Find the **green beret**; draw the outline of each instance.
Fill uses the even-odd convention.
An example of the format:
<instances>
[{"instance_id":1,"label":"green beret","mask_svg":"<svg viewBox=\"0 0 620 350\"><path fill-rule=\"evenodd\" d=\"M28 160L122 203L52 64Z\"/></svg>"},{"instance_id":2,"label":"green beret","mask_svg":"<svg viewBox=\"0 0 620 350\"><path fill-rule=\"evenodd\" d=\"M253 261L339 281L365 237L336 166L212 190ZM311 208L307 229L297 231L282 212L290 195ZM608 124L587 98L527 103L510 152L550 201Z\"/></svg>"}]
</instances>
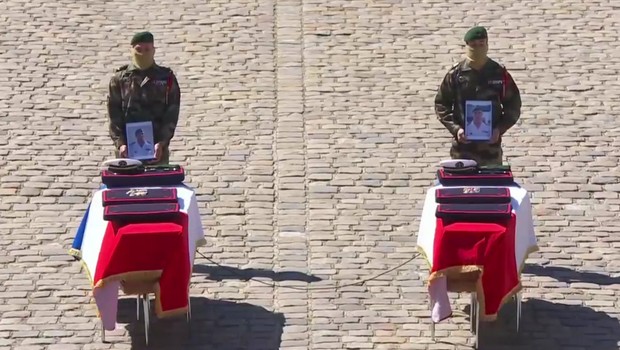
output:
<instances>
[{"instance_id":1,"label":"green beret","mask_svg":"<svg viewBox=\"0 0 620 350\"><path fill-rule=\"evenodd\" d=\"M479 39L486 39L487 37L487 32L485 28L480 26L476 26L478 27L474 27L467 31L464 37L464 41L467 42Z\"/></svg>"},{"instance_id":2,"label":"green beret","mask_svg":"<svg viewBox=\"0 0 620 350\"><path fill-rule=\"evenodd\" d=\"M141 32L137 33L132 37L131 42L131 46L135 45L139 43L153 43L154 39L153 35L149 32L144 31L146 32Z\"/></svg>"}]
</instances>

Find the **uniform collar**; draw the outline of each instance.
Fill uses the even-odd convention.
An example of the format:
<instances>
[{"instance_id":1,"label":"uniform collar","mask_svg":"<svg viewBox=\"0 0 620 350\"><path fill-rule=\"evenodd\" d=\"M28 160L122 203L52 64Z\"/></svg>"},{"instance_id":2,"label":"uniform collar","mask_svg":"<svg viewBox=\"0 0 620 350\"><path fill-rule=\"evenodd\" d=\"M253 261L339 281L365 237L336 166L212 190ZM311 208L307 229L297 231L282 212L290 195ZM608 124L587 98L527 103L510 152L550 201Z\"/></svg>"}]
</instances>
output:
<instances>
[{"instance_id":1,"label":"uniform collar","mask_svg":"<svg viewBox=\"0 0 620 350\"><path fill-rule=\"evenodd\" d=\"M158 65L155 63L150 67L145 70L142 70L136 66L133 62L132 62L128 64L126 71L129 72L142 71L147 72L158 69Z\"/></svg>"},{"instance_id":2,"label":"uniform collar","mask_svg":"<svg viewBox=\"0 0 620 350\"><path fill-rule=\"evenodd\" d=\"M469 71L473 69L470 65L469 63L469 59L465 58L461 67L461 71ZM483 66L481 67L480 71L483 70L485 70L491 62L491 58L487 58L487 60Z\"/></svg>"}]
</instances>

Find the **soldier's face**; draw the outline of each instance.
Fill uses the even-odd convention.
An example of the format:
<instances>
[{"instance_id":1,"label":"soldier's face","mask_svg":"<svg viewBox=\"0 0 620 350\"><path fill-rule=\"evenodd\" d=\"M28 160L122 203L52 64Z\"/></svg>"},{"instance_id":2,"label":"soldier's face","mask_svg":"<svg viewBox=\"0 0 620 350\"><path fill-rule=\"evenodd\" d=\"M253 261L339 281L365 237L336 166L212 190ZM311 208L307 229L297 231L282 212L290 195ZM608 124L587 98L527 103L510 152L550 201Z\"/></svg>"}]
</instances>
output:
<instances>
[{"instance_id":1,"label":"soldier's face","mask_svg":"<svg viewBox=\"0 0 620 350\"><path fill-rule=\"evenodd\" d=\"M153 56L155 51L155 46L151 43L141 43L134 45L132 48L132 53L136 55L143 56Z\"/></svg>"},{"instance_id":2,"label":"soldier's face","mask_svg":"<svg viewBox=\"0 0 620 350\"><path fill-rule=\"evenodd\" d=\"M139 142L143 142L144 141L144 137L143 133L138 133L136 136L136 137Z\"/></svg>"},{"instance_id":3,"label":"soldier's face","mask_svg":"<svg viewBox=\"0 0 620 350\"><path fill-rule=\"evenodd\" d=\"M487 39L479 39L468 42L466 46L466 55L471 59L476 61L478 60L482 60L486 57L488 50Z\"/></svg>"},{"instance_id":4,"label":"soldier's face","mask_svg":"<svg viewBox=\"0 0 620 350\"><path fill-rule=\"evenodd\" d=\"M467 43L467 45L475 49L478 48L483 48L487 46L488 44L487 39L476 39L478 40L474 40Z\"/></svg>"}]
</instances>

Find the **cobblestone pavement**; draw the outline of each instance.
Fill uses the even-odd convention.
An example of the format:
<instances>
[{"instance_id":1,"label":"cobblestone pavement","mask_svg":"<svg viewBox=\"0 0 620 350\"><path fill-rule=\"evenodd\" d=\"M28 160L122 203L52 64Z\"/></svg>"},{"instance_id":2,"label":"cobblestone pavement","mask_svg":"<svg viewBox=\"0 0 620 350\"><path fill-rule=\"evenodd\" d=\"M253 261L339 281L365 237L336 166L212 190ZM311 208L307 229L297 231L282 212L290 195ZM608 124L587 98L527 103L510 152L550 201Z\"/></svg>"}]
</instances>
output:
<instances>
[{"instance_id":1,"label":"cobblestone pavement","mask_svg":"<svg viewBox=\"0 0 620 350\"><path fill-rule=\"evenodd\" d=\"M171 160L187 166L189 184L197 189L209 245L199 251L229 269L225 270L199 257L192 282L193 313L192 338L188 340L184 320L153 320L151 348L174 349L260 350L351 349L468 349L473 345L467 315L468 295L451 295L458 313L448 322L437 326L438 343L431 342L424 280L429 272L421 258L361 286L307 291L305 287L325 288L378 274L413 257L423 196L434 177L433 166L448 155L448 134L434 118L432 100L441 78L462 53L461 39L467 27L480 23L490 28L491 56L506 64L520 86L524 103L522 119L505 140L505 155L532 196L540 249L526 267L522 332L518 338L510 332L510 309L498 323L484 325L482 343L489 349L619 349L620 336L620 185L618 179L620 112L620 7L614 0L460 1L351 0L125 1L8 0L0 2L0 260L0 349L123 349L143 347L143 327L135 319L135 299L122 296L118 330L108 334L109 343L102 343L86 275L67 253L92 191L99 185L98 165L113 154L107 137L104 100L111 71L126 62L130 34L147 27L156 35L159 62L176 70L183 92L182 114Z\"/></svg>"}]
</instances>

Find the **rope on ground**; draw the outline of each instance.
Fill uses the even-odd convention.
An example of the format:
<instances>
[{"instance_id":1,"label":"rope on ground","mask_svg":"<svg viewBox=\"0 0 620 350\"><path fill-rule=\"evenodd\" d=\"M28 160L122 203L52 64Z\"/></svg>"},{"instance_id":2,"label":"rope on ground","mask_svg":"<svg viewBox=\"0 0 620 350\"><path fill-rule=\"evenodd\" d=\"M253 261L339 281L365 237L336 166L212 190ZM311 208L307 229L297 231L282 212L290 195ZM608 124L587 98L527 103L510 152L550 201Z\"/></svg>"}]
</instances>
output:
<instances>
[{"instance_id":1,"label":"rope on ground","mask_svg":"<svg viewBox=\"0 0 620 350\"><path fill-rule=\"evenodd\" d=\"M286 286L281 286L274 283L269 283L251 278L248 279L274 288L277 287L281 288L299 290L303 291L324 290L335 290L346 287L362 285L367 282L374 280L384 275L400 268L406 265L417 258L421 253L416 253L410 258L406 260L402 263L396 266L371 277L354 282L341 285L310 288L309 287L303 288L304 287ZM246 277L237 272L233 269L222 265L205 256L205 255L198 251L198 254L208 261L217 266L230 271L234 275L247 279Z\"/></svg>"}]
</instances>

